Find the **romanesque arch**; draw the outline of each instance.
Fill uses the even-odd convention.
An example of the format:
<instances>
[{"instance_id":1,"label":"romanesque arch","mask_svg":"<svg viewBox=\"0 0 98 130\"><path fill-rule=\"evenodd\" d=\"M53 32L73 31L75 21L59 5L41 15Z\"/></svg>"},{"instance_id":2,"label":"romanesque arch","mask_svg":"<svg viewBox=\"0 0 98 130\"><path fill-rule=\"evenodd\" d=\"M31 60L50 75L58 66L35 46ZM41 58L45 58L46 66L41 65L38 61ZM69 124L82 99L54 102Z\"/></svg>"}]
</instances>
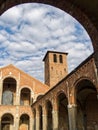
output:
<instances>
[{"instance_id":1,"label":"romanesque arch","mask_svg":"<svg viewBox=\"0 0 98 130\"><path fill-rule=\"evenodd\" d=\"M62 0L62 3L61 1L47 0L32 0L34 1L30 0L23 0L19 1L21 0L14 1L10 0L6 0L5 2L1 2L3 3L1 8L0 13L1 14L8 9L16 5L20 4L33 2L38 3L46 4L51 5L55 7L60 8L62 10L63 10L68 13L79 21L85 28L89 34L92 40L92 43L95 50L98 48L96 48L97 46L98 38L97 36L98 32L97 28L98 30L97 26L96 29L94 25L96 24L93 24L91 19L89 19L89 17L85 14L83 10L81 12L81 9L74 4L74 1Z\"/></svg>"},{"instance_id":2,"label":"romanesque arch","mask_svg":"<svg viewBox=\"0 0 98 130\"><path fill-rule=\"evenodd\" d=\"M47 117L47 130L53 130L53 118L52 114L53 108L51 101L47 100L49 101L46 101L46 105Z\"/></svg>"},{"instance_id":3,"label":"romanesque arch","mask_svg":"<svg viewBox=\"0 0 98 130\"><path fill-rule=\"evenodd\" d=\"M68 106L67 108L68 104L68 101L66 95L62 92L60 92L57 97L58 105L58 117L59 121L58 121L59 123L58 128L61 130L65 130L63 129L68 130Z\"/></svg>"},{"instance_id":4,"label":"romanesque arch","mask_svg":"<svg viewBox=\"0 0 98 130\"><path fill-rule=\"evenodd\" d=\"M8 114L4 114L1 119L1 130L13 130L14 120L13 116L11 114L7 113Z\"/></svg>"},{"instance_id":5,"label":"romanesque arch","mask_svg":"<svg viewBox=\"0 0 98 130\"><path fill-rule=\"evenodd\" d=\"M30 130L30 117L26 114L22 114L20 118L19 125L19 130Z\"/></svg>"},{"instance_id":6,"label":"romanesque arch","mask_svg":"<svg viewBox=\"0 0 98 130\"><path fill-rule=\"evenodd\" d=\"M23 88L22 90L21 88L20 97L20 105L30 105L31 103L31 92L29 88Z\"/></svg>"},{"instance_id":7,"label":"romanesque arch","mask_svg":"<svg viewBox=\"0 0 98 130\"><path fill-rule=\"evenodd\" d=\"M38 100L43 97L43 94L41 94L37 96L36 100Z\"/></svg>"},{"instance_id":8,"label":"romanesque arch","mask_svg":"<svg viewBox=\"0 0 98 130\"><path fill-rule=\"evenodd\" d=\"M3 84L2 97L2 104L5 105L14 105L16 100L16 86L17 84L15 79L11 77L8 77L3 80Z\"/></svg>"},{"instance_id":9,"label":"romanesque arch","mask_svg":"<svg viewBox=\"0 0 98 130\"><path fill-rule=\"evenodd\" d=\"M77 110L77 129L80 130L97 130L98 128L97 121L98 123L98 113L97 115L98 111L97 113L98 108L98 104L97 91L94 85L90 80L86 79L83 79L79 81L76 86L76 92L75 90L76 94Z\"/></svg>"}]
</instances>

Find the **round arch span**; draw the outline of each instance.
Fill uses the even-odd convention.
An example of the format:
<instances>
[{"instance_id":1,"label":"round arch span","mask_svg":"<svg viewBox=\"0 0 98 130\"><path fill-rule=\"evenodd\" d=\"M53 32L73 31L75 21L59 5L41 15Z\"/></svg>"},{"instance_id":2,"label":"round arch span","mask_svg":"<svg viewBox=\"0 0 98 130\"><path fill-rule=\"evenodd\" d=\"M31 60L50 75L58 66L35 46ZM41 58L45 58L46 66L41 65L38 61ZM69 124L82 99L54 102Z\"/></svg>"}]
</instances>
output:
<instances>
[{"instance_id":1,"label":"round arch span","mask_svg":"<svg viewBox=\"0 0 98 130\"><path fill-rule=\"evenodd\" d=\"M94 130L98 129L98 123L97 125L98 119L98 113L97 115L98 103L97 92L96 88L93 83L90 80L84 79L79 82L77 84L75 88L76 88L76 96L77 112L77 129L79 130L83 129L87 130L85 129L89 130L89 129L91 130L96 129Z\"/></svg>"},{"instance_id":2,"label":"round arch span","mask_svg":"<svg viewBox=\"0 0 98 130\"><path fill-rule=\"evenodd\" d=\"M88 33L92 41L92 44L94 49L96 53L95 54L95 58L97 69L98 67L98 26L96 26L96 23L98 23L98 21L95 21L93 19L94 19L97 20L96 15L96 10L98 13L97 6L94 6L94 4L87 0L87 3L84 2L80 0L79 1L65 0L59 1L61 0L55 0L57 1L51 0L8 0L4 1L2 0L0 3L1 7L0 10L0 14L1 14L8 9L16 5L20 4L33 2L38 3L46 4L51 5L55 7L59 8L64 11L68 13L80 22L84 27ZM90 8L86 8L87 5ZM96 1L96 5L98 4ZM93 16L93 18L91 17L89 16ZM85 6L85 11L84 9Z\"/></svg>"},{"instance_id":3,"label":"round arch span","mask_svg":"<svg viewBox=\"0 0 98 130\"><path fill-rule=\"evenodd\" d=\"M98 39L97 35L94 34L98 34L98 30L96 29L94 25L89 18L83 11L83 10L81 11L80 7L78 7L73 3L75 2L69 2L66 0L62 0L62 3L61 1L47 0L32 0L34 1L30 0L13 0L15 1L10 0L6 0L6 2L4 2L1 6L0 14L1 14L8 9L19 4L28 3L38 3L47 4L58 8L68 13L80 22L84 27L87 31L90 36L90 38L91 38L94 49L96 50L96 45L98 41Z\"/></svg>"}]
</instances>

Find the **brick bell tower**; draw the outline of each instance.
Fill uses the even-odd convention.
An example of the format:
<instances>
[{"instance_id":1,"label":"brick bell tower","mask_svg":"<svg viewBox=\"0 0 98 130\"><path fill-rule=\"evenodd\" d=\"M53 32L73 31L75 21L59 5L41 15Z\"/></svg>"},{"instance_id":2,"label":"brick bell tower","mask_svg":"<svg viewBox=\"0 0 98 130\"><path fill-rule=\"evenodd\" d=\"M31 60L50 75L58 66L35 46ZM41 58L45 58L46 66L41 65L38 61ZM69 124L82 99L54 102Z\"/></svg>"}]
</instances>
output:
<instances>
[{"instance_id":1,"label":"brick bell tower","mask_svg":"<svg viewBox=\"0 0 98 130\"><path fill-rule=\"evenodd\" d=\"M55 85L68 74L67 58L68 53L61 52L51 51L47 51L47 52L43 60L44 62L44 66L45 72L44 70L45 76L45 84L46 84L51 87L53 87Z\"/></svg>"}]
</instances>

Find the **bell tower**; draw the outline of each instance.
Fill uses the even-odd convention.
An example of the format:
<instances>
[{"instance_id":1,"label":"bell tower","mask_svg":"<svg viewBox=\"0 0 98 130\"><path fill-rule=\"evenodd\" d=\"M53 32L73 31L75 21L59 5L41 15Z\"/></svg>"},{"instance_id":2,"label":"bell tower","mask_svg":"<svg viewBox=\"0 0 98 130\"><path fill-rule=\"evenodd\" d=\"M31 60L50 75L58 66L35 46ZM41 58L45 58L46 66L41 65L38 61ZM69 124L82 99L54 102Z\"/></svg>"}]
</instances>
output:
<instances>
[{"instance_id":1,"label":"bell tower","mask_svg":"<svg viewBox=\"0 0 98 130\"><path fill-rule=\"evenodd\" d=\"M45 72L44 70L45 76L45 84L46 84L51 87L53 87L55 85L61 80L68 74L67 57L68 53L61 52L51 51L47 51L47 52L43 60L44 62L44 66Z\"/></svg>"}]
</instances>

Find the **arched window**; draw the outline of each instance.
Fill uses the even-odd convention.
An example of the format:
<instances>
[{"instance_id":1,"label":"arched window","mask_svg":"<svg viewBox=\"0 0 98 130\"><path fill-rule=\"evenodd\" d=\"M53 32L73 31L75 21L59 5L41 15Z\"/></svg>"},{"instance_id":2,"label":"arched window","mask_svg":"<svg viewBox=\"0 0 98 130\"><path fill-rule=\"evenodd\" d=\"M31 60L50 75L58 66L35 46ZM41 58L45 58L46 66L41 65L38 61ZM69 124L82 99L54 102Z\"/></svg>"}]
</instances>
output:
<instances>
[{"instance_id":1,"label":"arched window","mask_svg":"<svg viewBox=\"0 0 98 130\"><path fill-rule=\"evenodd\" d=\"M59 55L59 62L62 63L63 63L63 59L62 55Z\"/></svg>"},{"instance_id":2,"label":"arched window","mask_svg":"<svg viewBox=\"0 0 98 130\"><path fill-rule=\"evenodd\" d=\"M4 79L3 83L3 87L2 100L2 104L5 105L11 105L15 104L16 94L16 80L12 78L8 78Z\"/></svg>"},{"instance_id":3,"label":"arched window","mask_svg":"<svg viewBox=\"0 0 98 130\"><path fill-rule=\"evenodd\" d=\"M13 116L10 114L6 114L2 116L1 121L1 130L9 130L13 129L14 121Z\"/></svg>"},{"instance_id":4,"label":"arched window","mask_svg":"<svg viewBox=\"0 0 98 130\"><path fill-rule=\"evenodd\" d=\"M20 101L20 105L30 105L31 99L31 92L28 88L24 88L21 90Z\"/></svg>"},{"instance_id":5,"label":"arched window","mask_svg":"<svg viewBox=\"0 0 98 130\"><path fill-rule=\"evenodd\" d=\"M55 53L53 56L53 61L56 62L57 62L57 55Z\"/></svg>"},{"instance_id":6,"label":"arched window","mask_svg":"<svg viewBox=\"0 0 98 130\"><path fill-rule=\"evenodd\" d=\"M30 120L28 115L27 114L23 114L20 118L19 125L19 129L22 130L29 130L30 128L29 129Z\"/></svg>"}]
</instances>

